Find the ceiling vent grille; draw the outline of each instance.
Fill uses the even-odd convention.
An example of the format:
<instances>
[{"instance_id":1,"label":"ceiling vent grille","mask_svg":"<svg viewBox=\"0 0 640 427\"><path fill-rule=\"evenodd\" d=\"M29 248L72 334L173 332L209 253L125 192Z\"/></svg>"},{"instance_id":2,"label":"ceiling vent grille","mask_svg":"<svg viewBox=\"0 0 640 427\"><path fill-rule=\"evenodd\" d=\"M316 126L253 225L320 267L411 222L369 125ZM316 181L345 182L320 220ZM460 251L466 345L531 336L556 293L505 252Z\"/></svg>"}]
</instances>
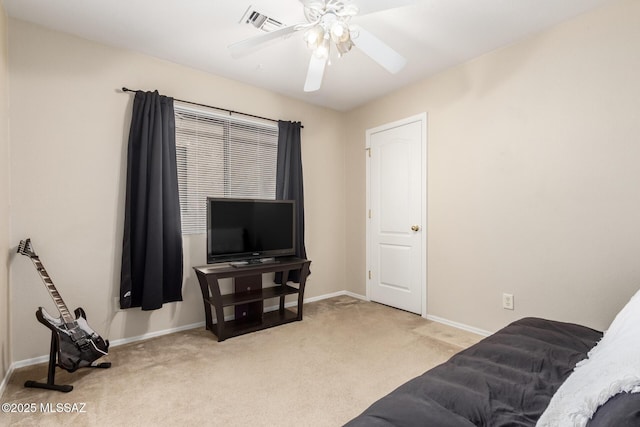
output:
<instances>
[{"instance_id":1,"label":"ceiling vent grille","mask_svg":"<svg viewBox=\"0 0 640 427\"><path fill-rule=\"evenodd\" d=\"M266 32L270 32L278 29L284 27L283 23L267 16L255 10L250 6L245 13L242 18L240 22L243 23L250 24L257 28Z\"/></svg>"}]
</instances>

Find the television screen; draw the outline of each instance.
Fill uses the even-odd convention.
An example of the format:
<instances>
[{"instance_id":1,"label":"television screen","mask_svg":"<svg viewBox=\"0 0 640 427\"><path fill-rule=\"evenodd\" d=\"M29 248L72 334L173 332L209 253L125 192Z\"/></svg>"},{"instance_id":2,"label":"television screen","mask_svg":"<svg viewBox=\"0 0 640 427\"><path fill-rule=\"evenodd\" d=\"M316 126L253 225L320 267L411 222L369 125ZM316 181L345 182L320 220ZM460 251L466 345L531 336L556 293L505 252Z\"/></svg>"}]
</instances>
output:
<instances>
[{"instance_id":1,"label":"television screen","mask_svg":"<svg viewBox=\"0 0 640 427\"><path fill-rule=\"evenodd\" d=\"M207 198L207 262L212 263L243 260L252 260L282 256L295 255L295 229L294 216L295 202L291 200L263 200L216 198Z\"/></svg>"}]
</instances>

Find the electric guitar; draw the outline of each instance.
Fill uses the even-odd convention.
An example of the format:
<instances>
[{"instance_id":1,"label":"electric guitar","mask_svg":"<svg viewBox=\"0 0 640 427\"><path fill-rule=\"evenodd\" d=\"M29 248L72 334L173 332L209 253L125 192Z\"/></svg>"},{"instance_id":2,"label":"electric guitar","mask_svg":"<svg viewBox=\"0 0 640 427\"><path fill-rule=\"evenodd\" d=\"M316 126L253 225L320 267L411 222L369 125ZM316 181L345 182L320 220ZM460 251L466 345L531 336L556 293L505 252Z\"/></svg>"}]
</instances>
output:
<instances>
[{"instance_id":1,"label":"electric guitar","mask_svg":"<svg viewBox=\"0 0 640 427\"><path fill-rule=\"evenodd\" d=\"M43 307L39 307L36 313L37 320L54 332L58 343L58 365L71 373L81 367L98 366L94 362L99 358L108 354L109 341L103 339L90 328L86 320L86 314L82 308L78 308L74 311L75 319L71 314L36 253L33 249L30 239L21 240L17 252L30 258L51 296L60 314L58 318L51 316Z\"/></svg>"}]
</instances>

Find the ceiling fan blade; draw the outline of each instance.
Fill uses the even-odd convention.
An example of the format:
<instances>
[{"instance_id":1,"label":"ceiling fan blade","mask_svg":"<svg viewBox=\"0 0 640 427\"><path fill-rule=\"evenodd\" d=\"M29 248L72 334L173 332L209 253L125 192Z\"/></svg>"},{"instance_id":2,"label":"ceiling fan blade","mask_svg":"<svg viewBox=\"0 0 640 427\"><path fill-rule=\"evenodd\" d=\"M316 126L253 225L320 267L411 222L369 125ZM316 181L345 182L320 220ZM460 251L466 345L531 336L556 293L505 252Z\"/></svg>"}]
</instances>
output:
<instances>
[{"instance_id":1,"label":"ceiling fan blade","mask_svg":"<svg viewBox=\"0 0 640 427\"><path fill-rule=\"evenodd\" d=\"M364 15L381 11L409 5L414 4L419 2L419 0L352 0L351 3L357 6L359 11L358 16L362 16Z\"/></svg>"},{"instance_id":2,"label":"ceiling fan blade","mask_svg":"<svg viewBox=\"0 0 640 427\"><path fill-rule=\"evenodd\" d=\"M321 86L324 72L327 60L324 58L318 58L316 55L312 54L304 87L304 92L311 92L319 90Z\"/></svg>"},{"instance_id":3,"label":"ceiling fan blade","mask_svg":"<svg viewBox=\"0 0 640 427\"><path fill-rule=\"evenodd\" d=\"M238 42L232 44L228 46L229 49L233 58L239 58L255 51L262 47L267 43L286 36L299 30L300 24L290 26L286 27L254 37Z\"/></svg>"},{"instance_id":4,"label":"ceiling fan blade","mask_svg":"<svg viewBox=\"0 0 640 427\"><path fill-rule=\"evenodd\" d=\"M406 64L406 59L393 49L369 32L358 26L352 26L354 31L358 36L353 38L354 45L392 74L395 74L401 70Z\"/></svg>"}]
</instances>

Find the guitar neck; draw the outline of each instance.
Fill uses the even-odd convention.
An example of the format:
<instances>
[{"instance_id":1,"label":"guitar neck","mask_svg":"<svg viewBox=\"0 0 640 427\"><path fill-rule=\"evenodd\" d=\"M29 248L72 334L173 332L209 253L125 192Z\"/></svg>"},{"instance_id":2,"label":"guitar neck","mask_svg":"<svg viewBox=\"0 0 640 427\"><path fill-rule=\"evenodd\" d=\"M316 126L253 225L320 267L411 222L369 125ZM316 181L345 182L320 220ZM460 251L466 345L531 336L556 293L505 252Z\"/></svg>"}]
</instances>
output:
<instances>
[{"instance_id":1,"label":"guitar neck","mask_svg":"<svg viewBox=\"0 0 640 427\"><path fill-rule=\"evenodd\" d=\"M58 310L65 324L72 324L75 320L71 314L48 274L42 263L37 256L32 256L30 258L44 283Z\"/></svg>"}]
</instances>

